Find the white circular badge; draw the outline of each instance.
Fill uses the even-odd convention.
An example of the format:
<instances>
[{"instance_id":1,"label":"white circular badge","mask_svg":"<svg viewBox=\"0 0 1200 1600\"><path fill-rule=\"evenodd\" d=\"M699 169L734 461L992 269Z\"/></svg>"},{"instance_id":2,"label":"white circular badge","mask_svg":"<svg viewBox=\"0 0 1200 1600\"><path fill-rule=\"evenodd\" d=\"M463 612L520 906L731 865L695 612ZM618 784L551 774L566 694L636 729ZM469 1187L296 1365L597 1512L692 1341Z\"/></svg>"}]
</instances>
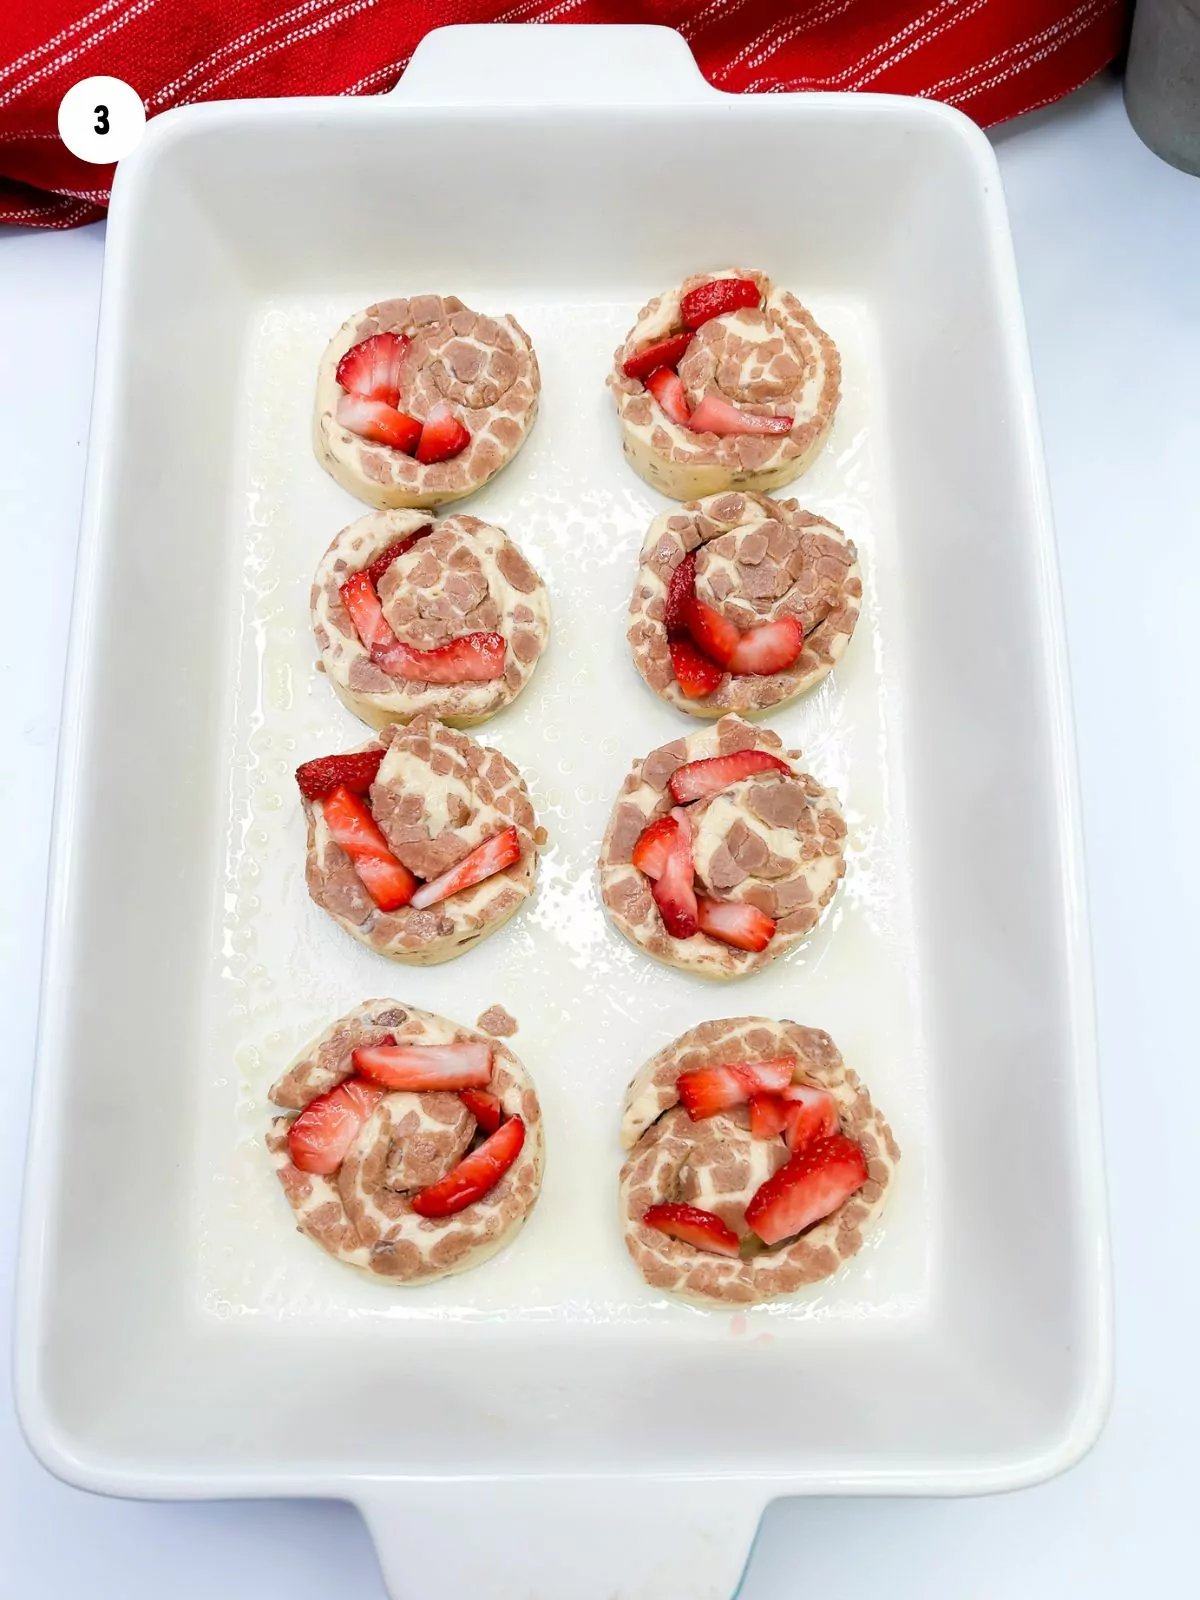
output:
<instances>
[{"instance_id":1,"label":"white circular badge","mask_svg":"<svg viewBox=\"0 0 1200 1600\"><path fill-rule=\"evenodd\" d=\"M108 76L94 76L82 80L71 87L63 97L58 108L58 131L64 143L73 155L88 163L105 164L117 161L132 151L143 135L146 119L145 107L137 92L124 80Z\"/></svg>"}]
</instances>

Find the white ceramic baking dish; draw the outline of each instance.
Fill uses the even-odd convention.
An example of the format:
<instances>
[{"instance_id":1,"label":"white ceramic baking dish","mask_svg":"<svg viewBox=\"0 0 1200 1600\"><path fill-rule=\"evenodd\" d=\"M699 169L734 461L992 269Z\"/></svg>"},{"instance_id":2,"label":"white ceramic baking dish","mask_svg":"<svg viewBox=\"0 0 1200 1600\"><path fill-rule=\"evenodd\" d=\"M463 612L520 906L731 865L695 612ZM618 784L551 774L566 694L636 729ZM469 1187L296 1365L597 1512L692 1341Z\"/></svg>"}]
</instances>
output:
<instances>
[{"instance_id":1,"label":"white ceramic baking dish","mask_svg":"<svg viewBox=\"0 0 1200 1600\"><path fill-rule=\"evenodd\" d=\"M361 1505L396 1596L727 1598L765 1502L779 1494L979 1492L1030 1483L1072 1463L1099 1431L1109 1384L1108 1272L1080 844L1055 558L1015 273L996 165L986 139L959 114L922 101L870 96L721 96L702 82L679 36L658 29L504 28L431 34L392 99L219 104L158 117L118 175L108 242L91 453L58 801L44 1002L20 1274L17 1384L24 1427L43 1462L73 1484L138 1496L323 1495ZM591 864L627 761L684 729L635 677L622 636L636 548L660 501L624 465L603 380L611 352L644 299L694 269L733 263L763 267L807 301L843 348L845 401L830 445L797 492L859 541L868 596L859 633L833 679L775 722L841 792L851 825L851 869L834 913L807 947L745 984L718 989L652 965L612 933L598 907ZM482 733L522 764L551 839L536 906L464 961L426 972L395 969L343 936L306 901L293 765L362 737L313 668L305 596L320 551L357 508L316 466L307 440L312 381L323 342L349 312L375 298L427 287L517 315L533 335L546 380L538 430L515 464L470 505L523 542L552 587L556 637L528 694ZM615 1211L621 1089L643 1058L699 1019L750 1011L828 1027L892 1120L906 1155L886 1221L854 1264L807 1295L742 1316L698 1312L654 1296L624 1257ZM299 1238L262 1153L266 1086L296 1046L360 998L389 993L468 1021L499 1000L522 1021L515 1045L539 1082L547 1119L548 1175L536 1217L510 1250L476 1273L412 1292L360 1280Z\"/></svg>"}]
</instances>

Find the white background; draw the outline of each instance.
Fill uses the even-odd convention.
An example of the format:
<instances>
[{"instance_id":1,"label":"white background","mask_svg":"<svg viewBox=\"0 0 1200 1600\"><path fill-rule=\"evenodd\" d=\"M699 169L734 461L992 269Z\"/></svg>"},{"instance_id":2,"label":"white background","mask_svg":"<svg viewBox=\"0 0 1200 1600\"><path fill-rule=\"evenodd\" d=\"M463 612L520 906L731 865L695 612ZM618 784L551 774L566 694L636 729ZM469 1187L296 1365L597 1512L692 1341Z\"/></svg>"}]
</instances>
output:
<instances>
[{"instance_id":1,"label":"white background","mask_svg":"<svg viewBox=\"0 0 1200 1600\"><path fill-rule=\"evenodd\" d=\"M1161 164L1133 136L1112 79L995 134L1012 216L1040 401L1063 568L1087 835L1118 1305L1116 1390L1111 1423L1091 1457L1063 1480L1019 1495L980 1501L794 1501L775 1504L766 1517L739 1600L794 1600L802 1591L849 1600L886 1590L890 1600L1095 1600L1178 1587L1190 1561L1200 1399L1196 1345L1200 1308L1193 1129L1200 1118L1200 1074L1192 1006L1200 981L1200 828L1200 183ZM56 739L87 429L104 230L97 227L64 234L0 230L0 523L11 587L0 651L0 893L5 1045L0 1071L0 1298L10 1299L35 1020ZM383 1589L369 1541L355 1510L328 1503L130 1504L93 1498L55 1483L24 1449L7 1393L0 1405L0 1599L257 1600L382 1600Z\"/></svg>"}]
</instances>

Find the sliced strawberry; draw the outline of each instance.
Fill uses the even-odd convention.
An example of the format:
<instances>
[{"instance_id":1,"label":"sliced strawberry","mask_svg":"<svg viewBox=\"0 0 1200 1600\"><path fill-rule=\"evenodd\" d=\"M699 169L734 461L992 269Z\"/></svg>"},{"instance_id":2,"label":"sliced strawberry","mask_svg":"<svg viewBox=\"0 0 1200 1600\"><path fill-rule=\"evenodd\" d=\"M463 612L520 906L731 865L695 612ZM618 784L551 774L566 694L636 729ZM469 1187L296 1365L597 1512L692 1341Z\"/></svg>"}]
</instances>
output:
<instances>
[{"instance_id":1,"label":"sliced strawberry","mask_svg":"<svg viewBox=\"0 0 1200 1600\"><path fill-rule=\"evenodd\" d=\"M697 553L693 551L685 555L672 571L668 586L664 612L664 627L670 639L687 631L688 608L694 596Z\"/></svg>"},{"instance_id":2,"label":"sliced strawberry","mask_svg":"<svg viewBox=\"0 0 1200 1600\"><path fill-rule=\"evenodd\" d=\"M486 1087L491 1080L492 1047L481 1041L465 1041L455 1044L432 1046L381 1044L356 1048L351 1055L356 1071L391 1091L453 1091Z\"/></svg>"},{"instance_id":3,"label":"sliced strawberry","mask_svg":"<svg viewBox=\"0 0 1200 1600\"><path fill-rule=\"evenodd\" d=\"M676 823L675 832L668 837L664 834L665 846L657 878L653 880L652 894L668 934L675 938L686 939L692 937L697 930L696 896L694 886L694 867L690 826L684 813L676 813L673 817Z\"/></svg>"},{"instance_id":4,"label":"sliced strawberry","mask_svg":"<svg viewBox=\"0 0 1200 1600\"><path fill-rule=\"evenodd\" d=\"M666 815L651 823L640 835L632 851L631 858L633 865L650 878L657 879L665 868L676 841L678 825L673 816Z\"/></svg>"},{"instance_id":5,"label":"sliced strawberry","mask_svg":"<svg viewBox=\"0 0 1200 1600\"><path fill-rule=\"evenodd\" d=\"M423 464L432 464L449 459L461 453L470 442L471 436L465 425L456 417L445 403L440 403L432 407L421 429L419 443L416 449L416 459Z\"/></svg>"},{"instance_id":6,"label":"sliced strawberry","mask_svg":"<svg viewBox=\"0 0 1200 1600\"><path fill-rule=\"evenodd\" d=\"M438 1218L456 1213L478 1200L499 1182L519 1155L525 1139L524 1121L518 1116L510 1119L466 1157L443 1179L418 1193L412 1201L413 1210L422 1216Z\"/></svg>"},{"instance_id":7,"label":"sliced strawberry","mask_svg":"<svg viewBox=\"0 0 1200 1600\"><path fill-rule=\"evenodd\" d=\"M675 678L687 698L700 699L710 694L718 688L724 676L724 670L708 659L689 639L672 639L668 646Z\"/></svg>"},{"instance_id":8,"label":"sliced strawberry","mask_svg":"<svg viewBox=\"0 0 1200 1600\"><path fill-rule=\"evenodd\" d=\"M754 774L774 770L789 774L792 770L782 759L762 749L751 748L728 755L707 758L684 764L676 769L669 781L670 790L677 803L684 804L712 795Z\"/></svg>"},{"instance_id":9,"label":"sliced strawberry","mask_svg":"<svg viewBox=\"0 0 1200 1600\"><path fill-rule=\"evenodd\" d=\"M751 279L723 278L710 281L695 288L682 297L680 305L681 319L688 328L695 329L715 317L728 314L738 309L758 307L761 297L758 285Z\"/></svg>"},{"instance_id":10,"label":"sliced strawberry","mask_svg":"<svg viewBox=\"0 0 1200 1600\"><path fill-rule=\"evenodd\" d=\"M725 669L742 638L738 628L720 613L694 595L686 610L686 625L693 641L708 658Z\"/></svg>"},{"instance_id":11,"label":"sliced strawberry","mask_svg":"<svg viewBox=\"0 0 1200 1600\"><path fill-rule=\"evenodd\" d=\"M399 398L400 368L410 344L408 337L390 332L380 332L353 346L341 359L336 370L336 380L343 389L357 395L386 402L388 406L395 407Z\"/></svg>"},{"instance_id":12,"label":"sliced strawberry","mask_svg":"<svg viewBox=\"0 0 1200 1600\"><path fill-rule=\"evenodd\" d=\"M758 414L744 411L714 392L709 392L700 401L691 416L689 426L693 432L721 435L758 434L781 435L792 431L795 419L786 415Z\"/></svg>"},{"instance_id":13,"label":"sliced strawberry","mask_svg":"<svg viewBox=\"0 0 1200 1600\"><path fill-rule=\"evenodd\" d=\"M786 1126L789 1106L780 1094L759 1094L751 1097L749 1103L751 1136L761 1139L774 1137L784 1132Z\"/></svg>"},{"instance_id":14,"label":"sliced strawberry","mask_svg":"<svg viewBox=\"0 0 1200 1600\"><path fill-rule=\"evenodd\" d=\"M668 418L679 425L690 426L690 412L683 383L676 372L663 366L645 379L646 386Z\"/></svg>"},{"instance_id":15,"label":"sliced strawberry","mask_svg":"<svg viewBox=\"0 0 1200 1600\"><path fill-rule=\"evenodd\" d=\"M507 644L502 633L478 632L465 635L427 652L399 642L388 623L367 570L354 573L340 588L340 597L371 660L391 676L419 682L448 683L494 680L504 675Z\"/></svg>"},{"instance_id":16,"label":"sliced strawberry","mask_svg":"<svg viewBox=\"0 0 1200 1600\"><path fill-rule=\"evenodd\" d=\"M790 1084L795 1065L792 1057L737 1063L694 1069L680 1074L676 1082L677 1091L692 1120L703 1120L733 1106L745 1104L757 1096L777 1094Z\"/></svg>"},{"instance_id":17,"label":"sliced strawberry","mask_svg":"<svg viewBox=\"0 0 1200 1600\"><path fill-rule=\"evenodd\" d=\"M649 375L662 368L673 369L677 367L694 335L688 331L677 334L645 347L626 360L623 365L623 373L629 378L645 380Z\"/></svg>"},{"instance_id":18,"label":"sliced strawberry","mask_svg":"<svg viewBox=\"0 0 1200 1600\"><path fill-rule=\"evenodd\" d=\"M697 903L697 922L699 930L713 939L746 951L757 953L765 949L775 933L776 922L753 905L735 902L722 902L699 896Z\"/></svg>"},{"instance_id":19,"label":"sliced strawberry","mask_svg":"<svg viewBox=\"0 0 1200 1600\"><path fill-rule=\"evenodd\" d=\"M791 667L798 660L803 648L803 633L799 622L792 616L784 616L772 622L755 627L743 633L730 659L729 670L735 674L770 675Z\"/></svg>"},{"instance_id":20,"label":"sliced strawberry","mask_svg":"<svg viewBox=\"0 0 1200 1600\"><path fill-rule=\"evenodd\" d=\"M397 910L410 902L417 888L417 879L391 852L383 835L364 801L345 787L338 787L322 800L322 814L330 834L350 858L359 877L379 909L386 912Z\"/></svg>"},{"instance_id":21,"label":"sliced strawberry","mask_svg":"<svg viewBox=\"0 0 1200 1600\"><path fill-rule=\"evenodd\" d=\"M796 1152L783 1167L761 1185L746 1208L746 1223L768 1246L794 1236L835 1211L868 1181L867 1161L859 1145L841 1134L819 1140Z\"/></svg>"},{"instance_id":22,"label":"sliced strawberry","mask_svg":"<svg viewBox=\"0 0 1200 1600\"><path fill-rule=\"evenodd\" d=\"M389 546L363 570L373 588L377 589L384 574L397 559L411 549L415 543L433 531L433 524L427 524Z\"/></svg>"},{"instance_id":23,"label":"sliced strawberry","mask_svg":"<svg viewBox=\"0 0 1200 1600\"><path fill-rule=\"evenodd\" d=\"M703 1209L683 1203L665 1202L649 1207L641 1219L644 1224L703 1251L734 1257L740 1255L738 1236L716 1215Z\"/></svg>"},{"instance_id":24,"label":"sliced strawberry","mask_svg":"<svg viewBox=\"0 0 1200 1600\"><path fill-rule=\"evenodd\" d=\"M459 1091L459 1098L475 1118L478 1125L486 1134L494 1133L500 1125L502 1118L502 1106L498 1098L484 1089L468 1088Z\"/></svg>"},{"instance_id":25,"label":"sliced strawberry","mask_svg":"<svg viewBox=\"0 0 1200 1600\"><path fill-rule=\"evenodd\" d=\"M295 775L302 795L309 800L323 799L336 788L344 787L354 794L366 794L376 776L384 754L381 747L354 753L317 758L304 763L296 769Z\"/></svg>"},{"instance_id":26,"label":"sliced strawberry","mask_svg":"<svg viewBox=\"0 0 1200 1600\"><path fill-rule=\"evenodd\" d=\"M311 1102L292 1123L287 1134L290 1159L295 1167L302 1171L327 1175L336 1171L349 1151L357 1134L385 1093L385 1089L352 1077Z\"/></svg>"},{"instance_id":27,"label":"sliced strawberry","mask_svg":"<svg viewBox=\"0 0 1200 1600\"><path fill-rule=\"evenodd\" d=\"M491 681L504 677L507 645L504 636L497 632L472 632L428 651L414 649L397 641L396 648L385 668L391 675L411 680L443 684Z\"/></svg>"},{"instance_id":28,"label":"sliced strawberry","mask_svg":"<svg viewBox=\"0 0 1200 1600\"><path fill-rule=\"evenodd\" d=\"M837 1133L840 1127L837 1102L828 1091L809 1085L791 1085L783 1091L782 1102L785 1109L785 1137L788 1148L793 1152L819 1139L829 1137Z\"/></svg>"},{"instance_id":29,"label":"sliced strawberry","mask_svg":"<svg viewBox=\"0 0 1200 1600\"><path fill-rule=\"evenodd\" d=\"M521 853L520 838L516 827L510 827L483 842L447 871L422 886L412 898L413 909L424 909L485 880L504 870L519 860Z\"/></svg>"},{"instance_id":30,"label":"sliced strawberry","mask_svg":"<svg viewBox=\"0 0 1200 1600\"><path fill-rule=\"evenodd\" d=\"M415 419L383 401L344 393L339 399L335 413L337 422L351 432L369 441L385 445L407 454L412 454L422 434L421 424Z\"/></svg>"}]
</instances>

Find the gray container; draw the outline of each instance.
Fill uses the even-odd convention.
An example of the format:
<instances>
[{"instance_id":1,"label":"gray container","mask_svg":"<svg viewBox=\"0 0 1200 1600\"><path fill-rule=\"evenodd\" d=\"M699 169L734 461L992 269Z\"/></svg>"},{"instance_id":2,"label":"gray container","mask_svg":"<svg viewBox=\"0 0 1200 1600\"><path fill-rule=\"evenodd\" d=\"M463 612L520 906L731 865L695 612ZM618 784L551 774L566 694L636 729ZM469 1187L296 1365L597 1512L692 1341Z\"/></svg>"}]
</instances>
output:
<instances>
[{"instance_id":1,"label":"gray container","mask_svg":"<svg viewBox=\"0 0 1200 1600\"><path fill-rule=\"evenodd\" d=\"M1138 0L1134 18L1125 81L1125 103L1133 127L1149 148L1172 165L1194 174L1200 174L1200 0Z\"/></svg>"}]
</instances>

